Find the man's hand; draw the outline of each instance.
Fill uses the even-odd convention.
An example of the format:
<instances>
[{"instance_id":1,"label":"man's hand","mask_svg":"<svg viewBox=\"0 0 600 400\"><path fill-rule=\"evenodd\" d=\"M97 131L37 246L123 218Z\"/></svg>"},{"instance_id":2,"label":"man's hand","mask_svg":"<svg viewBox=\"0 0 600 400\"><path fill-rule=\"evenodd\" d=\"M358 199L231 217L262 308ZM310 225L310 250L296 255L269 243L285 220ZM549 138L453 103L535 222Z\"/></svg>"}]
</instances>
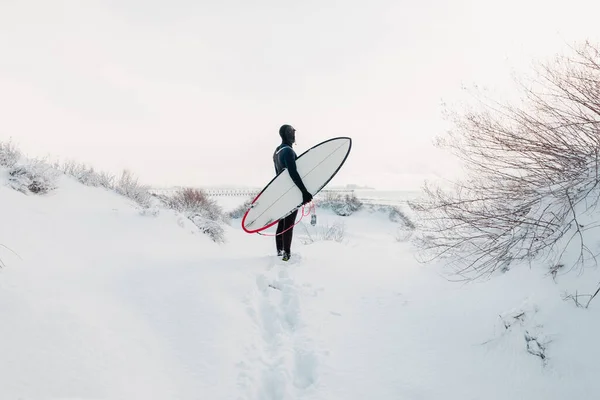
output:
<instances>
[{"instance_id":1,"label":"man's hand","mask_svg":"<svg viewBox=\"0 0 600 400\"><path fill-rule=\"evenodd\" d=\"M303 205L308 203L312 201L313 197L308 191L303 191L302 193L303 199L302 205L303 203Z\"/></svg>"}]
</instances>

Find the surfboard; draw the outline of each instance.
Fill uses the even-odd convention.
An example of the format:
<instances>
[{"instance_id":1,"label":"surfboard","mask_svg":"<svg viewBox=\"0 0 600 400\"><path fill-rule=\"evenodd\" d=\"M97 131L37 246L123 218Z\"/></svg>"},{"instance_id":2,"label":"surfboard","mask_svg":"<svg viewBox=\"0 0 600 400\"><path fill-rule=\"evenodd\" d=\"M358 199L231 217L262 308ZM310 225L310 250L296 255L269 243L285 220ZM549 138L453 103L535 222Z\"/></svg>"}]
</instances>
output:
<instances>
[{"instance_id":1,"label":"surfboard","mask_svg":"<svg viewBox=\"0 0 600 400\"><path fill-rule=\"evenodd\" d=\"M284 169L268 183L254 199L242 219L242 229L248 233L257 233L274 225L280 220L302 206L302 193L290 177L288 169ZM336 137L317 144L298 156L296 162L297 170L308 191L314 196L327 185L343 166L350 152L352 145L352 140L348 137Z\"/></svg>"}]
</instances>

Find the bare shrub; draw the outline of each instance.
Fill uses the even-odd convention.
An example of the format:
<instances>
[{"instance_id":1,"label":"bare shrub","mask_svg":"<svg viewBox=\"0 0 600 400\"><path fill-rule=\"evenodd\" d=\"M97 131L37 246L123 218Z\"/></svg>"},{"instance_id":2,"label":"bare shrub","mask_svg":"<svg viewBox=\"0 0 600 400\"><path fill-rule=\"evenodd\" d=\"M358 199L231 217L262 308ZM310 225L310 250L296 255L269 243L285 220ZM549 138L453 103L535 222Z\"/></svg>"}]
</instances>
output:
<instances>
[{"instance_id":1,"label":"bare shrub","mask_svg":"<svg viewBox=\"0 0 600 400\"><path fill-rule=\"evenodd\" d=\"M329 203L334 202L341 201L342 197L341 193L333 191L323 191L322 195L323 199L323 203Z\"/></svg>"},{"instance_id":2,"label":"bare shrub","mask_svg":"<svg viewBox=\"0 0 600 400\"><path fill-rule=\"evenodd\" d=\"M114 191L133 200L144 208L148 208L151 203L151 195L149 191L149 186L140 184L130 171L124 170L120 178L114 186Z\"/></svg>"},{"instance_id":3,"label":"bare shrub","mask_svg":"<svg viewBox=\"0 0 600 400\"><path fill-rule=\"evenodd\" d=\"M13 188L26 194L30 193L39 194L45 194L55 189L59 172L45 162L40 160L31 160L24 164L14 164L9 170L9 185Z\"/></svg>"},{"instance_id":4,"label":"bare shrub","mask_svg":"<svg viewBox=\"0 0 600 400\"><path fill-rule=\"evenodd\" d=\"M103 187L109 189L113 189L115 184L115 177L105 172L96 172L93 167L89 167L82 163L70 162L66 162L62 164L58 163L54 166L66 175L71 176L78 180L81 183L88 186L99 187Z\"/></svg>"},{"instance_id":5,"label":"bare shrub","mask_svg":"<svg viewBox=\"0 0 600 400\"><path fill-rule=\"evenodd\" d=\"M564 268L565 265L561 263L555 263L549 268L549 272L548 272L552 277L555 282L558 274L561 269Z\"/></svg>"},{"instance_id":6,"label":"bare shrub","mask_svg":"<svg viewBox=\"0 0 600 400\"><path fill-rule=\"evenodd\" d=\"M21 157L21 153L11 141L7 142L0 142L0 166L11 168L19 161Z\"/></svg>"},{"instance_id":7,"label":"bare shrub","mask_svg":"<svg viewBox=\"0 0 600 400\"><path fill-rule=\"evenodd\" d=\"M167 206L183 214L195 224L201 231L209 236L214 242L224 242L225 238L224 228L219 224L227 221L227 217L223 212L221 207L202 190L191 188L185 188L168 197L161 197Z\"/></svg>"},{"instance_id":8,"label":"bare shrub","mask_svg":"<svg viewBox=\"0 0 600 400\"><path fill-rule=\"evenodd\" d=\"M410 203L419 218L419 226L423 232L418 242L425 260L446 256L457 269L457 273L473 278L508 269L515 261L529 261L553 251L560 258L573 239L578 241L580 253L576 264L596 257L585 244L583 231L595 226L584 226L580 219L583 213L597 206L599 184L600 118L600 52L588 43L576 48L572 56L559 56L552 62L542 65L536 78L519 86L524 98L521 104L503 104L487 99L481 99L482 109L449 114L456 127L436 144L450 150L462 161L468 176L451 191L425 186L426 200Z\"/></svg>"},{"instance_id":9,"label":"bare shrub","mask_svg":"<svg viewBox=\"0 0 600 400\"><path fill-rule=\"evenodd\" d=\"M323 199L318 202L319 207L330 209L338 215L343 216L348 216L359 210L363 207L363 203L358 199L354 193L350 194L343 195L339 193L331 192L326 192Z\"/></svg>"},{"instance_id":10,"label":"bare shrub","mask_svg":"<svg viewBox=\"0 0 600 400\"><path fill-rule=\"evenodd\" d=\"M389 206L388 211L389 219L393 222L399 223L408 230L414 230L416 227L413 221L401 209L397 206Z\"/></svg>"},{"instance_id":11,"label":"bare shrub","mask_svg":"<svg viewBox=\"0 0 600 400\"><path fill-rule=\"evenodd\" d=\"M170 207L181 212L197 214L210 220L217 221L223 221L225 218L222 208L202 190L191 188L184 188L171 197L167 200Z\"/></svg>"},{"instance_id":12,"label":"bare shrub","mask_svg":"<svg viewBox=\"0 0 600 400\"><path fill-rule=\"evenodd\" d=\"M407 242L413 236L414 232L414 230L412 230L404 228L397 228L396 232L395 239L398 242Z\"/></svg>"},{"instance_id":13,"label":"bare shrub","mask_svg":"<svg viewBox=\"0 0 600 400\"><path fill-rule=\"evenodd\" d=\"M220 225L218 221L213 220L209 219L197 214L195 214L187 217L198 227L199 231L210 237L214 242L221 243L225 242L225 233L224 228Z\"/></svg>"},{"instance_id":14,"label":"bare shrub","mask_svg":"<svg viewBox=\"0 0 600 400\"><path fill-rule=\"evenodd\" d=\"M231 219L237 219L242 218L251 205L254 198L250 198L245 201L245 202L229 212L228 214Z\"/></svg>"},{"instance_id":15,"label":"bare shrub","mask_svg":"<svg viewBox=\"0 0 600 400\"><path fill-rule=\"evenodd\" d=\"M398 242L407 242L413 235L416 228L415 224L412 220L399 206L383 204L367 204L365 208L372 212L387 214L390 221L398 224L399 225L396 230L395 239Z\"/></svg>"},{"instance_id":16,"label":"bare shrub","mask_svg":"<svg viewBox=\"0 0 600 400\"><path fill-rule=\"evenodd\" d=\"M302 238L303 244L310 244L319 241L334 241L339 243L343 241L345 237L345 224L341 222L337 221L331 225L327 224L323 225L319 225L315 228L314 228L312 234L306 226L304 226L305 230L306 236Z\"/></svg>"},{"instance_id":17,"label":"bare shrub","mask_svg":"<svg viewBox=\"0 0 600 400\"><path fill-rule=\"evenodd\" d=\"M570 294L565 292L563 296L563 300L567 301L568 300L572 300L577 307L587 309L596 296L600 293L600 286L598 286L594 293L590 294L581 294L576 291L575 294Z\"/></svg>"}]
</instances>

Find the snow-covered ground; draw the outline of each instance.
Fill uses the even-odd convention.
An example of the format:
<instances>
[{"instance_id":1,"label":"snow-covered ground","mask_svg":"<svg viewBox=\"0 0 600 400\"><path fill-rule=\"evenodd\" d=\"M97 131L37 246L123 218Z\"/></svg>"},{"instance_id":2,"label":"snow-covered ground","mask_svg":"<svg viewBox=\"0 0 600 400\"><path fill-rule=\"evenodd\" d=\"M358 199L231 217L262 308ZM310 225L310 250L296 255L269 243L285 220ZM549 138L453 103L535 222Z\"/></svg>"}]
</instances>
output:
<instances>
[{"instance_id":1,"label":"snow-covered ground","mask_svg":"<svg viewBox=\"0 0 600 400\"><path fill-rule=\"evenodd\" d=\"M397 240L399 226L384 213L367 209L345 218L320 209L316 229L303 222L296 227L292 262L284 263L274 256L274 238L243 233L236 219L226 230L227 243L215 244L187 219L169 210L143 215L130 200L104 189L84 186L63 175L57 189L44 196L25 195L6 186L6 170L0 168L0 244L0 257L5 265L0 271L0 400L69 399L203 399L262 400L317 399L326 400L593 399L600 393L599 368L600 300L583 310L560 298L565 289L591 292L600 277L595 269L559 276L555 284L544 265L517 268L485 282L462 284L449 282L442 274L442 266L417 264L410 242ZM326 227L343 228L343 240L323 240Z\"/></svg>"}]
</instances>

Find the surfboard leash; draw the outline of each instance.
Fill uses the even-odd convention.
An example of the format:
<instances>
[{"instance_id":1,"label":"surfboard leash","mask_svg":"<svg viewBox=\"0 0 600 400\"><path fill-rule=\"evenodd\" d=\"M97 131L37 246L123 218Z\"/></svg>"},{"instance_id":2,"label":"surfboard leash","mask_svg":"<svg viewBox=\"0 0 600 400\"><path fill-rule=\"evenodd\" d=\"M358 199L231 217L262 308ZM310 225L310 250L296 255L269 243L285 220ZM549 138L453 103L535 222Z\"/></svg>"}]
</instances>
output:
<instances>
[{"instance_id":1,"label":"surfboard leash","mask_svg":"<svg viewBox=\"0 0 600 400\"><path fill-rule=\"evenodd\" d=\"M274 237L282 234L290 230L298 224L300 223L304 216L305 217L311 215L311 213L314 213L315 209L314 203L312 202L311 201L309 208L308 207L309 210L307 214L304 213L305 205L302 205L302 207L300 219L291 226L278 234L272 234L274 235L269 234L265 234L261 232L257 232L257 234L265 236Z\"/></svg>"}]
</instances>

